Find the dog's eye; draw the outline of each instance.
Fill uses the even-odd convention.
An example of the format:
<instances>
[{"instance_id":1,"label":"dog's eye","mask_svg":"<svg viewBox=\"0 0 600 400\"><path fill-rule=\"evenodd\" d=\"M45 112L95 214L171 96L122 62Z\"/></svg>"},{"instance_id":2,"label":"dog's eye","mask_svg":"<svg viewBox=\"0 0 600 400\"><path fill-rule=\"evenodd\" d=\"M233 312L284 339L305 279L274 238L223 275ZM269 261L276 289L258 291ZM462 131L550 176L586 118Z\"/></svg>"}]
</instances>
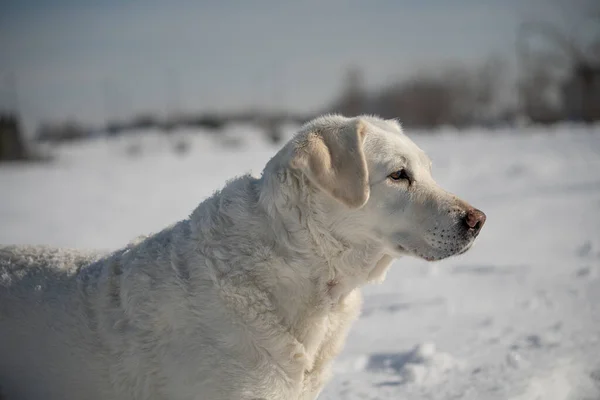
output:
<instances>
[{"instance_id":1,"label":"dog's eye","mask_svg":"<svg viewBox=\"0 0 600 400\"><path fill-rule=\"evenodd\" d=\"M410 178L407 173L405 169L401 169L401 170L396 171L388 175L389 178L395 181L404 180L410 182Z\"/></svg>"}]
</instances>

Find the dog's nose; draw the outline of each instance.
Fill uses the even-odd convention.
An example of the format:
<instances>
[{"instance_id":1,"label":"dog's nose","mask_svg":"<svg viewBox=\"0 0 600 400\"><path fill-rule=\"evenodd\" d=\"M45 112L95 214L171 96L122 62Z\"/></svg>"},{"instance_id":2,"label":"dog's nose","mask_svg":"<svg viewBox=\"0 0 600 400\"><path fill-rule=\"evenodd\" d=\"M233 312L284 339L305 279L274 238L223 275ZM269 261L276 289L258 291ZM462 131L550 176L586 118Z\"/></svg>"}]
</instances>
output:
<instances>
[{"instance_id":1,"label":"dog's nose","mask_svg":"<svg viewBox=\"0 0 600 400\"><path fill-rule=\"evenodd\" d=\"M477 209L473 208L468 210L465 216L464 221L468 228L473 230L477 233L481 229L484 224L486 220L486 215L481 211Z\"/></svg>"}]
</instances>

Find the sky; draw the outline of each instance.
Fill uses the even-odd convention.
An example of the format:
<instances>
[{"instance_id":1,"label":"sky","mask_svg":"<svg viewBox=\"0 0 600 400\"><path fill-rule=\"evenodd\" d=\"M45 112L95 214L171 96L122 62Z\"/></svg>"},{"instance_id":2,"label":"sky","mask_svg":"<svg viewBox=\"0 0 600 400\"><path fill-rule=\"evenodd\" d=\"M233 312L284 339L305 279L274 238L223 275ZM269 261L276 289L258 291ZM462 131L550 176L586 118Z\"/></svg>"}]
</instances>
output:
<instances>
[{"instance_id":1,"label":"sky","mask_svg":"<svg viewBox=\"0 0 600 400\"><path fill-rule=\"evenodd\" d=\"M351 66L359 66L369 87L382 87L418 72L456 64L474 65L491 56L502 56L510 62L514 59L516 34L520 23L529 20L565 19L580 12L589 1L583 0L322 0L290 1L276 0L236 1L224 0L164 0L0 0L0 107L16 107L28 122L69 118L95 123L148 111L155 112L265 108L283 108L301 112L317 110L333 100L343 85L344 72Z\"/></svg>"}]
</instances>

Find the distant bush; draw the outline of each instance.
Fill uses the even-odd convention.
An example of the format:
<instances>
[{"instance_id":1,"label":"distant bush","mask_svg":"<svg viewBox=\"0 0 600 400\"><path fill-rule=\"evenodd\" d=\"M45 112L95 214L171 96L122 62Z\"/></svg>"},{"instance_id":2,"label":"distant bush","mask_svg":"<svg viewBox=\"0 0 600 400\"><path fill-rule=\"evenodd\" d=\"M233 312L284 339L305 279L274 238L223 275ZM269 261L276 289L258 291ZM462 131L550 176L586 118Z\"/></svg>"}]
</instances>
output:
<instances>
[{"instance_id":1,"label":"distant bush","mask_svg":"<svg viewBox=\"0 0 600 400\"><path fill-rule=\"evenodd\" d=\"M36 138L38 141L59 142L66 142L84 139L90 137L91 130L76 121L68 121L53 123L44 123L39 126L36 133Z\"/></svg>"}]
</instances>

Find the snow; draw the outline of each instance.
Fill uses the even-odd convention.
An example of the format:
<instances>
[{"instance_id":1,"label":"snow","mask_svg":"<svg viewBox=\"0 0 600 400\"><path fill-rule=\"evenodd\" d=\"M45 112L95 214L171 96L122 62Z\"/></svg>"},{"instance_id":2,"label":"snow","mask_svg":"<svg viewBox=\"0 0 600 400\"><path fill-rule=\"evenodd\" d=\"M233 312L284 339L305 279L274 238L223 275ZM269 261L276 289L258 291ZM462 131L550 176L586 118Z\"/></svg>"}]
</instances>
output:
<instances>
[{"instance_id":1,"label":"snow","mask_svg":"<svg viewBox=\"0 0 600 400\"><path fill-rule=\"evenodd\" d=\"M335 363L333 377L320 399L600 399L600 126L563 125L549 128L540 127L486 131L475 129L462 132L443 128L434 135L412 134L412 138L432 157L437 182L487 213L488 220L475 246L464 255L432 264L408 258L395 261L384 283L365 287L363 313L351 330L345 349ZM137 236L156 231L190 214L197 204L231 178L249 171L257 174L278 148L266 143L257 130L241 125L229 128L224 136L181 131L167 138L156 132L111 139L103 138L53 149L58 158L52 163L0 165L0 243L41 243L66 247L117 249ZM187 144L181 152L175 152L178 142Z\"/></svg>"}]
</instances>

